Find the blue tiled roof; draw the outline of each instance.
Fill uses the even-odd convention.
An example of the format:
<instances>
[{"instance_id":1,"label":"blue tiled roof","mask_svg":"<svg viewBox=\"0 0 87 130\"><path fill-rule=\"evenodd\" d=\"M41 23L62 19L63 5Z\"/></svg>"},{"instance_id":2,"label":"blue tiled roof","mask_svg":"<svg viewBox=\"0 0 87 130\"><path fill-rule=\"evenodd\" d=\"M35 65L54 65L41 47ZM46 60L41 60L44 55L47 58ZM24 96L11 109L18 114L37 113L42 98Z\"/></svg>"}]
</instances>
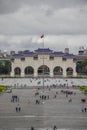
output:
<instances>
[{"instance_id":1,"label":"blue tiled roof","mask_svg":"<svg viewBox=\"0 0 87 130\"><path fill-rule=\"evenodd\" d=\"M23 56L20 54L15 54L12 56L17 57Z\"/></svg>"},{"instance_id":2,"label":"blue tiled roof","mask_svg":"<svg viewBox=\"0 0 87 130\"><path fill-rule=\"evenodd\" d=\"M55 52L52 54L57 55L61 55L65 54L61 51L59 52Z\"/></svg>"},{"instance_id":3,"label":"blue tiled roof","mask_svg":"<svg viewBox=\"0 0 87 130\"><path fill-rule=\"evenodd\" d=\"M71 54L65 54L66 56L70 56L70 57L75 55Z\"/></svg>"},{"instance_id":4,"label":"blue tiled roof","mask_svg":"<svg viewBox=\"0 0 87 130\"><path fill-rule=\"evenodd\" d=\"M31 55L35 53L33 52L24 52L21 54L14 54L13 57L20 57L24 55Z\"/></svg>"},{"instance_id":5,"label":"blue tiled roof","mask_svg":"<svg viewBox=\"0 0 87 130\"><path fill-rule=\"evenodd\" d=\"M54 51L48 48L38 48L38 49L33 52L34 51L30 51L26 50L28 51L23 51L22 54L17 53L19 54L14 54L13 57L20 57L24 55L32 55L36 53L44 53L42 52L46 53L50 53L54 55L55 56L64 56L69 57L76 56L72 54L68 54L61 52L63 51L57 51L59 52L55 51Z\"/></svg>"},{"instance_id":6,"label":"blue tiled roof","mask_svg":"<svg viewBox=\"0 0 87 130\"><path fill-rule=\"evenodd\" d=\"M43 52L53 52L53 50L51 50L48 48L38 48L38 49L34 51L36 52L40 52L38 53Z\"/></svg>"}]
</instances>

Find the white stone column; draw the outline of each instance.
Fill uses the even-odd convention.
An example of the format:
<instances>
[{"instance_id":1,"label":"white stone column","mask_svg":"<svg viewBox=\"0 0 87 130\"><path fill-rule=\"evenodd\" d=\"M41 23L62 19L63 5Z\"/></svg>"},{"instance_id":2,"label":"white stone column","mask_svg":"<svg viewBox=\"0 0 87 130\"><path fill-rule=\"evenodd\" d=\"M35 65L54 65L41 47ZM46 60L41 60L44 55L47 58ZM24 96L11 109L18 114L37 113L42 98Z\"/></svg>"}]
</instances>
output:
<instances>
[{"instance_id":1,"label":"white stone column","mask_svg":"<svg viewBox=\"0 0 87 130\"><path fill-rule=\"evenodd\" d=\"M38 75L36 67L34 70L34 77L37 77Z\"/></svg>"},{"instance_id":2,"label":"white stone column","mask_svg":"<svg viewBox=\"0 0 87 130\"><path fill-rule=\"evenodd\" d=\"M24 77L25 76L24 72L21 72L21 77Z\"/></svg>"},{"instance_id":3,"label":"white stone column","mask_svg":"<svg viewBox=\"0 0 87 130\"><path fill-rule=\"evenodd\" d=\"M77 77L77 72L74 72L73 75L75 77Z\"/></svg>"},{"instance_id":4,"label":"white stone column","mask_svg":"<svg viewBox=\"0 0 87 130\"><path fill-rule=\"evenodd\" d=\"M55 76L53 74L53 69L50 69L50 77L51 77Z\"/></svg>"},{"instance_id":5,"label":"white stone column","mask_svg":"<svg viewBox=\"0 0 87 130\"><path fill-rule=\"evenodd\" d=\"M77 75L77 73L75 69L73 71L73 76L76 77Z\"/></svg>"},{"instance_id":6,"label":"white stone column","mask_svg":"<svg viewBox=\"0 0 87 130\"><path fill-rule=\"evenodd\" d=\"M66 69L63 69L63 76L66 77L67 76L66 71Z\"/></svg>"},{"instance_id":7,"label":"white stone column","mask_svg":"<svg viewBox=\"0 0 87 130\"><path fill-rule=\"evenodd\" d=\"M73 68L73 76L76 77L77 76L76 67L76 63L74 63Z\"/></svg>"},{"instance_id":8,"label":"white stone column","mask_svg":"<svg viewBox=\"0 0 87 130\"><path fill-rule=\"evenodd\" d=\"M14 72L11 72L10 75L12 77L14 77Z\"/></svg>"},{"instance_id":9,"label":"white stone column","mask_svg":"<svg viewBox=\"0 0 87 130\"><path fill-rule=\"evenodd\" d=\"M24 68L22 66L21 69L21 77L24 77L25 76L24 72Z\"/></svg>"},{"instance_id":10,"label":"white stone column","mask_svg":"<svg viewBox=\"0 0 87 130\"><path fill-rule=\"evenodd\" d=\"M14 66L12 62L10 63L12 63L12 67L10 68L12 68L10 74L11 77L14 77Z\"/></svg>"}]
</instances>

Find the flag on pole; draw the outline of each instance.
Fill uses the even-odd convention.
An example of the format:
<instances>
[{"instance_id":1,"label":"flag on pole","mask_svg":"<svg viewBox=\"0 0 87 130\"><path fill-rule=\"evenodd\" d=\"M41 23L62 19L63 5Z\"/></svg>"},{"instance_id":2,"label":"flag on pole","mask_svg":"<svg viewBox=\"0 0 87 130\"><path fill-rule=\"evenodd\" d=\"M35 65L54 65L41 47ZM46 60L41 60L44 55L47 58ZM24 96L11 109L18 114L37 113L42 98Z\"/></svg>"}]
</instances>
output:
<instances>
[{"instance_id":1,"label":"flag on pole","mask_svg":"<svg viewBox=\"0 0 87 130\"><path fill-rule=\"evenodd\" d=\"M42 35L41 36L40 38L44 38L44 34Z\"/></svg>"}]
</instances>

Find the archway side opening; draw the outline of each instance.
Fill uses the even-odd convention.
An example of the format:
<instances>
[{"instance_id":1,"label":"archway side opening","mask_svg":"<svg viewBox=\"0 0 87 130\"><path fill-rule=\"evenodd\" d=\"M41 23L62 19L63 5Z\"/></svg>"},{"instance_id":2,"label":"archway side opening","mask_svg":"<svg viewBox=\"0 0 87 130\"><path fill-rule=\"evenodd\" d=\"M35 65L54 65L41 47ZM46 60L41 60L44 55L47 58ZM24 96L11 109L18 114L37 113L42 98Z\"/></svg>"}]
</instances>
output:
<instances>
[{"instance_id":1,"label":"archway side opening","mask_svg":"<svg viewBox=\"0 0 87 130\"><path fill-rule=\"evenodd\" d=\"M21 71L20 67L16 67L14 70L14 76L21 76Z\"/></svg>"},{"instance_id":2,"label":"archway side opening","mask_svg":"<svg viewBox=\"0 0 87 130\"><path fill-rule=\"evenodd\" d=\"M72 67L68 67L66 70L66 75L69 76L73 76L73 68Z\"/></svg>"},{"instance_id":3,"label":"archway side opening","mask_svg":"<svg viewBox=\"0 0 87 130\"><path fill-rule=\"evenodd\" d=\"M55 68L54 66L53 72L54 76L62 76L63 74L63 70L61 66L56 66Z\"/></svg>"},{"instance_id":4,"label":"archway side opening","mask_svg":"<svg viewBox=\"0 0 87 130\"><path fill-rule=\"evenodd\" d=\"M34 68L31 66L27 66L24 71L26 77L27 76L34 76Z\"/></svg>"}]
</instances>

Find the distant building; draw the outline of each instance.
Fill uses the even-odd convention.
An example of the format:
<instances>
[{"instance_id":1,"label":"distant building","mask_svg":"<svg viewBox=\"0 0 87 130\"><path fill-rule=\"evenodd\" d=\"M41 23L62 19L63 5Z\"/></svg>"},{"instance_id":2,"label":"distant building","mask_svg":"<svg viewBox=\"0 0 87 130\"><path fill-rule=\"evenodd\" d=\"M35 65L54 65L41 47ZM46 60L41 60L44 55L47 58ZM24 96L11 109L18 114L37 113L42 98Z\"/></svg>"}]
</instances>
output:
<instances>
[{"instance_id":1,"label":"distant building","mask_svg":"<svg viewBox=\"0 0 87 130\"><path fill-rule=\"evenodd\" d=\"M46 48L38 48L37 50L33 51L32 52L27 50L22 52L23 53L19 53L12 55L14 56L11 56L12 67L11 76L29 77L40 77L44 75L46 77L57 77L57 76L61 77L65 77L69 76L74 77L72 76L77 76L76 69L76 62L75 55L71 54L69 54L69 49L66 49L66 53L50 50L52 49Z\"/></svg>"},{"instance_id":2,"label":"distant building","mask_svg":"<svg viewBox=\"0 0 87 130\"><path fill-rule=\"evenodd\" d=\"M87 60L87 49L83 49L85 48L83 46L79 48L78 55L75 56L77 60L78 61L82 61Z\"/></svg>"},{"instance_id":3,"label":"distant building","mask_svg":"<svg viewBox=\"0 0 87 130\"><path fill-rule=\"evenodd\" d=\"M7 58L8 53L7 55L7 50L4 50L3 54L5 58L6 56Z\"/></svg>"},{"instance_id":4,"label":"distant building","mask_svg":"<svg viewBox=\"0 0 87 130\"><path fill-rule=\"evenodd\" d=\"M3 53L0 53L0 58L3 58L4 57Z\"/></svg>"},{"instance_id":5,"label":"distant building","mask_svg":"<svg viewBox=\"0 0 87 130\"><path fill-rule=\"evenodd\" d=\"M84 50L84 55L87 55L87 49Z\"/></svg>"},{"instance_id":6,"label":"distant building","mask_svg":"<svg viewBox=\"0 0 87 130\"><path fill-rule=\"evenodd\" d=\"M15 51L10 51L10 55L14 55L15 53Z\"/></svg>"},{"instance_id":7,"label":"distant building","mask_svg":"<svg viewBox=\"0 0 87 130\"><path fill-rule=\"evenodd\" d=\"M18 54L22 54L24 52L22 51L18 51Z\"/></svg>"},{"instance_id":8,"label":"distant building","mask_svg":"<svg viewBox=\"0 0 87 130\"><path fill-rule=\"evenodd\" d=\"M85 48L83 46L79 48L78 55L87 55L87 49L83 49Z\"/></svg>"},{"instance_id":9,"label":"distant building","mask_svg":"<svg viewBox=\"0 0 87 130\"><path fill-rule=\"evenodd\" d=\"M75 56L77 61L82 61L87 60L87 55L77 55Z\"/></svg>"},{"instance_id":10,"label":"distant building","mask_svg":"<svg viewBox=\"0 0 87 130\"><path fill-rule=\"evenodd\" d=\"M65 53L68 54L69 54L69 48L65 48Z\"/></svg>"}]
</instances>

